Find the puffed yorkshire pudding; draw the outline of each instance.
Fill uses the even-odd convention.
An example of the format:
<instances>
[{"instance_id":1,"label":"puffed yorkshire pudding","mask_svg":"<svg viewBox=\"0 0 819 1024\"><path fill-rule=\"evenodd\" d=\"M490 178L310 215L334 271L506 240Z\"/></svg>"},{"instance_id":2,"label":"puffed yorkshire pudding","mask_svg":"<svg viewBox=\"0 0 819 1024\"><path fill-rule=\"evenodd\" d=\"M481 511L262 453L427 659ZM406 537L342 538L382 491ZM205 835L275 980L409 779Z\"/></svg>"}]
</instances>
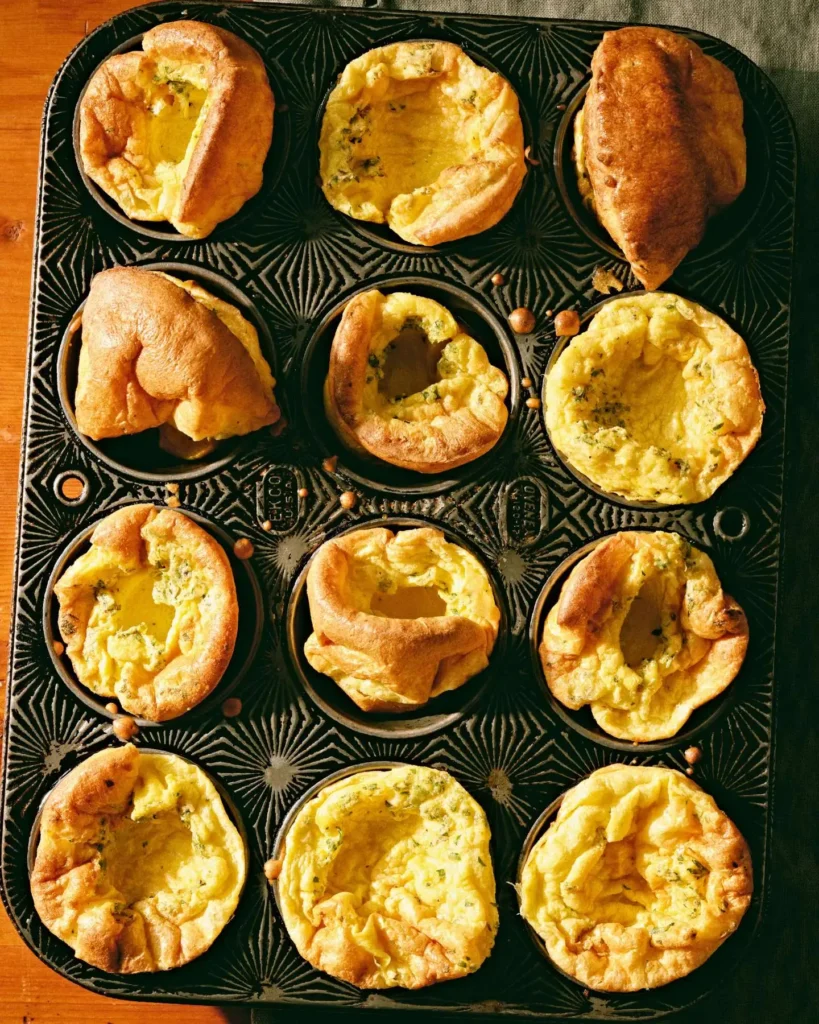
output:
<instances>
[{"instance_id":1,"label":"puffed yorkshire pudding","mask_svg":"<svg viewBox=\"0 0 819 1024\"><path fill-rule=\"evenodd\" d=\"M324 401L327 418L346 446L401 467L424 473L445 472L479 457L497 444L509 416L504 401L509 387L504 373L490 363L482 346L461 330L450 312L436 301L407 293L384 295L376 289L357 295L347 304L332 344L329 369L324 388Z\"/></svg>"},{"instance_id":2,"label":"puffed yorkshire pudding","mask_svg":"<svg viewBox=\"0 0 819 1024\"><path fill-rule=\"evenodd\" d=\"M183 236L202 239L258 192L262 184L262 167L272 139L274 102L263 62L255 50L229 31L196 21L174 21L157 26L144 34L141 51L113 55L93 75L81 100L79 144L82 164L89 177L135 221L169 221Z\"/></svg>"},{"instance_id":3,"label":"puffed yorkshire pudding","mask_svg":"<svg viewBox=\"0 0 819 1024\"><path fill-rule=\"evenodd\" d=\"M89 550L73 561L53 587L59 604L58 626L79 682L98 695L115 699L124 711L158 722L179 716L202 701L215 688L230 662L238 630L238 605L233 574L224 550L207 532L182 513L148 504L124 506L103 519L91 534Z\"/></svg>"},{"instance_id":4,"label":"puffed yorkshire pudding","mask_svg":"<svg viewBox=\"0 0 819 1024\"><path fill-rule=\"evenodd\" d=\"M260 348L257 330L234 306L217 298L192 281L183 281L167 274L135 268L114 268L95 275L82 315L82 339L74 404L78 431L96 440L121 436L159 427L161 440L166 431L206 445L193 455L214 446L214 441L248 433L278 421L280 414L273 391L275 381Z\"/></svg>"},{"instance_id":5,"label":"puffed yorkshire pudding","mask_svg":"<svg viewBox=\"0 0 819 1024\"><path fill-rule=\"evenodd\" d=\"M734 824L694 782L672 769L614 764L598 770L565 794L556 818L531 851L523 867L519 891L522 915L543 940L554 964L584 985L599 991L629 992L658 987L684 976L702 964L737 928L752 899L753 880L749 848Z\"/></svg>"},{"instance_id":6,"label":"puffed yorkshire pudding","mask_svg":"<svg viewBox=\"0 0 819 1024\"><path fill-rule=\"evenodd\" d=\"M363 989L401 987L413 989L465 976L477 970L491 952L498 926L494 876L489 849L490 831L483 809L450 774L427 767L404 765L384 771L362 771L324 787L300 809L287 833L278 890L283 921L300 954L315 967Z\"/></svg>"},{"instance_id":7,"label":"puffed yorkshire pudding","mask_svg":"<svg viewBox=\"0 0 819 1024\"><path fill-rule=\"evenodd\" d=\"M748 643L748 626L744 613L733 599L723 593L711 559L674 532L620 532L601 542L573 568L547 618L539 650L549 689L561 703L575 710L589 703L595 720L609 735L639 743L670 738L680 730L694 709L714 698L732 682L742 665Z\"/></svg>"},{"instance_id":8,"label":"puffed yorkshire pudding","mask_svg":"<svg viewBox=\"0 0 819 1024\"><path fill-rule=\"evenodd\" d=\"M522 128L517 97L505 78L474 63L457 45L444 42L401 42L370 50L346 66L327 102L320 137L320 171L324 194L333 207L355 219L387 225L405 241L428 246L473 235L494 226L509 210L526 174Z\"/></svg>"},{"instance_id":9,"label":"puffed yorkshire pudding","mask_svg":"<svg viewBox=\"0 0 819 1024\"><path fill-rule=\"evenodd\" d=\"M314 557L307 574L307 590L313 630L304 647L306 659L315 670L330 676L363 711L409 711L426 704L429 699L457 688L485 668L497 637L500 615L487 574L475 557L431 528L410 529L395 533L383 527L355 531L324 543Z\"/></svg>"},{"instance_id":10,"label":"puffed yorkshire pudding","mask_svg":"<svg viewBox=\"0 0 819 1024\"><path fill-rule=\"evenodd\" d=\"M665 29L645 26L606 32L592 59L592 80L583 106L574 123L574 156L581 195L623 252L637 278L650 290L659 287L673 272L686 254L701 242L709 217L735 200L746 184L746 144L743 129L743 102L732 71L716 59L705 55L693 41Z\"/></svg>"},{"instance_id":11,"label":"puffed yorkshire pudding","mask_svg":"<svg viewBox=\"0 0 819 1024\"><path fill-rule=\"evenodd\" d=\"M759 441L764 410L757 373L744 342L724 321L697 305L669 293L631 293L605 303L584 332L574 337L555 362L546 380L546 422L552 442L566 460L599 487L633 501L654 501L665 504L703 502L731 475Z\"/></svg>"},{"instance_id":12,"label":"puffed yorkshire pudding","mask_svg":"<svg viewBox=\"0 0 819 1024\"><path fill-rule=\"evenodd\" d=\"M218 792L204 771L174 754L142 753L131 744L94 753L62 779L44 802L35 862L29 881L35 906L44 925L72 948L79 959L110 973L162 972L183 965L208 950L236 910L246 875L247 857L242 838L227 814Z\"/></svg>"}]
</instances>

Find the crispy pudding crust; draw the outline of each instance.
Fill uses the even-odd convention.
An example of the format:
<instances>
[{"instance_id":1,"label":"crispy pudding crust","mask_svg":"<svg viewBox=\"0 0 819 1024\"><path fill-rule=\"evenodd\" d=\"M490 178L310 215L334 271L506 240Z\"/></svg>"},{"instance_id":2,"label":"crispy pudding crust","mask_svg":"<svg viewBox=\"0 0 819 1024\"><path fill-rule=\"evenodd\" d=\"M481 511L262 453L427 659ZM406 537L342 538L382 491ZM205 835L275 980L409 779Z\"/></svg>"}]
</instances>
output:
<instances>
[{"instance_id":1,"label":"crispy pudding crust","mask_svg":"<svg viewBox=\"0 0 819 1024\"><path fill-rule=\"evenodd\" d=\"M404 530L395 534L386 528L358 530L322 544L308 569L307 588L313 631L305 645L305 656L313 668L331 677L363 711L410 711L439 694L457 688L486 667L497 636L500 617L487 574L475 557L431 528Z\"/></svg>"},{"instance_id":2,"label":"crispy pudding crust","mask_svg":"<svg viewBox=\"0 0 819 1024\"><path fill-rule=\"evenodd\" d=\"M102 520L91 535L89 550L70 564L53 588L59 604L59 628L78 681L97 694L115 699L124 711L158 722L177 717L206 698L222 678L233 653L238 627L238 604L231 566L222 546L185 514L148 504L138 504L119 509Z\"/></svg>"},{"instance_id":3,"label":"crispy pudding crust","mask_svg":"<svg viewBox=\"0 0 819 1024\"><path fill-rule=\"evenodd\" d=\"M329 422L348 447L401 467L423 473L445 472L474 460L489 451L500 439L509 417L505 402L509 384L503 372L490 363L482 346L461 329L450 312L436 301L407 293L384 294L374 289L356 296L347 305L333 340L324 392L325 409ZM408 376L396 377L402 392L391 393L386 377L394 351L408 331L422 337L418 361L430 354L434 366L421 389L413 392Z\"/></svg>"},{"instance_id":4,"label":"crispy pudding crust","mask_svg":"<svg viewBox=\"0 0 819 1024\"><path fill-rule=\"evenodd\" d=\"M153 28L143 36L142 50L112 56L95 72L82 99L80 111L80 152L84 169L94 182L118 203L129 219L168 222L189 238L203 238L261 189L263 165L272 138L274 101L263 63L257 51L229 31L196 21L174 21Z\"/></svg>"},{"instance_id":5,"label":"crispy pudding crust","mask_svg":"<svg viewBox=\"0 0 819 1024\"><path fill-rule=\"evenodd\" d=\"M157 272L122 266L95 274L82 315L82 339L74 404L78 430L96 440L137 433L152 428L170 426L194 441L241 436L276 422L281 415L273 390L275 381L261 351L255 327L235 308L194 283Z\"/></svg>"},{"instance_id":6,"label":"crispy pudding crust","mask_svg":"<svg viewBox=\"0 0 819 1024\"><path fill-rule=\"evenodd\" d=\"M505 78L476 64L455 44L429 41L395 43L366 52L346 66L327 102L320 137L322 187L329 202L343 213L360 220L385 224L407 242L429 246L471 235L492 227L508 212L526 174L522 126L517 97Z\"/></svg>"},{"instance_id":7,"label":"crispy pudding crust","mask_svg":"<svg viewBox=\"0 0 819 1024\"><path fill-rule=\"evenodd\" d=\"M606 33L592 58L592 80L575 131L575 153L580 189L632 267L633 272L648 290L659 287L672 273L685 255L701 241L709 217L735 200L746 184L746 155L742 99L733 73L687 38L667 30L653 27L629 27Z\"/></svg>"},{"instance_id":8,"label":"crispy pudding crust","mask_svg":"<svg viewBox=\"0 0 819 1024\"><path fill-rule=\"evenodd\" d=\"M363 771L326 786L299 811L287 833L278 889L283 921L300 954L317 968L361 988L417 988L465 976L477 970L491 952L498 924L494 877L489 847L490 832L484 811L449 774L429 768L405 765L385 771Z\"/></svg>"},{"instance_id":9,"label":"crispy pudding crust","mask_svg":"<svg viewBox=\"0 0 819 1024\"><path fill-rule=\"evenodd\" d=\"M37 854L29 882L36 909L45 926L72 948L79 959L111 973L157 972L183 965L208 950L235 911L246 874L246 854L242 839L227 814L215 786L201 770L173 754L142 753L130 744L96 753L81 763L60 781L44 803Z\"/></svg>"},{"instance_id":10,"label":"crispy pudding crust","mask_svg":"<svg viewBox=\"0 0 819 1024\"><path fill-rule=\"evenodd\" d=\"M575 710L589 703L596 722L613 737L645 743L672 737L683 727L693 710L723 692L739 672L748 646L748 624L741 607L723 591L710 558L675 533L624 531L604 540L573 568L545 622L539 653L550 690L561 703Z\"/></svg>"},{"instance_id":11,"label":"crispy pudding crust","mask_svg":"<svg viewBox=\"0 0 819 1024\"><path fill-rule=\"evenodd\" d=\"M584 985L600 991L627 992L664 985L696 969L736 930L751 901L753 881L749 848L734 824L696 784L674 769L614 764L595 772L565 794L556 818L531 851L523 867L519 891L522 915L543 940L553 963Z\"/></svg>"},{"instance_id":12,"label":"crispy pudding crust","mask_svg":"<svg viewBox=\"0 0 819 1024\"><path fill-rule=\"evenodd\" d=\"M654 501L664 504L691 503L706 500L730 476L753 449L761 435L764 406L757 373L744 340L722 319L693 303L667 292L637 292L606 302L587 327L565 347L550 370L546 382L546 422L552 442L566 460L599 487L633 501Z\"/></svg>"}]
</instances>

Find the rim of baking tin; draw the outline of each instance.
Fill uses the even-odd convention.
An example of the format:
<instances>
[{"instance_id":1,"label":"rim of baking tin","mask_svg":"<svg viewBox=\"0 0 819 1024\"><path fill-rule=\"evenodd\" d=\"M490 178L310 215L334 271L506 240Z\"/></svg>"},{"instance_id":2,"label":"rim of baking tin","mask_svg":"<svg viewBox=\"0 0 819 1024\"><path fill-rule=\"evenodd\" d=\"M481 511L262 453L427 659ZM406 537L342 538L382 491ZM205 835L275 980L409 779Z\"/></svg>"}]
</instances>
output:
<instances>
[{"instance_id":1,"label":"rim of baking tin","mask_svg":"<svg viewBox=\"0 0 819 1024\"><path fill-rule=\"evenodd\" d=\"M106 214L125 228L139 235L172 244L180 243L198 244L221 240L216 234L226 225L236 226L243 215L247 215L247 206L263 192L271 190L278 184L285 167L290 147L290 122L286 117L282 126L280 119L287 113L288 105L282 102L283 92L278 78L260 52L248 42L263 62L274 101L274 129L270 146L263 162L262 185L257 193L245 200L239 210L224 221L218 222L210 233L202 238L192 238L181 233L168 222L130 219L115 200L93 181L84 166L80 150L80 114L83 99L92 79L103 65L112 57L123 53L140 51L145 32L140 32L114 47L91 71L78 97L72 120L72 145L76 166L89 195ZM279 146L273 148L278 128Z\"/></svg>"},{"instance_id":2,"label":"rim of baking tin","mask_svg":"<svg viewBox=\"0 0 819 1024\"><path fill-rule=\"evenodd\" d=\"M532 668L553 712L576 732L591 742L619 752L637 754L662 753L693 744L704 734L711 732L736 701L737 688L742 672L742 666L735 677L722 692L693 710L680 731L667 739L642 742L619 739L606 733L594 720L588 704L575 711L563 705L554 695L548 685L539 652L543 629L548 612L557 602L572 569L601 543L623 532L658 533L676 533L688 540L681 532L670 529L654 529L643 526L632 526L625 530L618 530L604 534L588 542L565 557L550 574L535 601L529 623L529 643Z\"/></svg>"},{"instance_id":3,"label":"rim of baking tin","mask_svg":"<svg viewBox=\"0 0 819 1024\"><path fill-rule=\"evenodd\" d=\"M59 656L55 650L55 643L64 644L57 625L58 602L53 589L67 567L88 549L90 537L98 525L113 512L137 504L153 504L159 511L166 507L152 502L129 502L114 509L108 509L105 514L69 538L62 547L48 577L43 596L41 621L44 638L52 664L60 679L77 698L96 713L112 721L125 717L132 718L139 728L172 728L183 722L190 723L195 717L210 713L233 693L246 676L258 652L265 620L264 596L255 571L246 559L239 559L233 552L233 538L213 521L191 510L174 510L192 520L219 543L228 558L236 588L239 617L236 644L227 668L211 692L198 703L178 716L160 722L136 716L123 709L115 714L105 708L106 703L120 703L116 697L103 697L84 687L76 677L66 650ZM254 621L247 622L252 614Z\"/></svg>"},{"instance_id":4,"label":"rim of baking tin","mask_svg":"<svg viewBox=\"0 0 819 1024\"><path fill-rule=\"evenodd\" d=\"M489 474L492 461L497 461L514 436L522 405L521 370L516 349L506 326L482 295L440 278L418 273L376 277L345 295L324 314L311 334L304 350L300 379L300 394L306 397L302 411L308 434L313 439L321 458L336 457L338 461L334 472L362 486L377 492L404 497L435 496ZM503 364L490 357L490 363L505 373L509 387L505 402L508 413L506 425L496 443L483 455L452 470L428 474L395 466L374 456L358 454L350 450L328 421L323 405L322 390L326 378L333 339L329 335L330 329L352 299L370 290L379 290L387 294L419 288L442 305L458 320L458 311L451 308L451 299L456 300L468 315L480 321L486 338L475 338L489 356L497 354L487 350L486 339L492 339L489 348L499 350ZM320 359L320 374L314 363Z\"/></svg>"},{"instance_id":5,"label":"rim of baking tin","mask_svg":"<svg viewBox=\"0 0 819 1024\"><path fill-rule=\"evenodd\" d=\"M245 855L245 873L243 882L238 895L236 907L208 949L216 943L235 916L245 892L251 871L251 850L243 817L225 785L197 760L186 755L152 746L141 746L134 744L140 754L158 754L176 757L200 770L213 785L219 795L228 816L240 836ZM119 749L115 747L104 747L99 751L89 754L70 769L62 773L41 798L32 824L26 848L27 874L29 879L33 870L39 845L42 816L46 802L60 783L77 768L95 754L108 749Z\"/></svg>"},{"instance_id":6,"label":"rim of baking tin","mask_svg":"<svg viewBox=\"0 0 819 1024\"><path fill-rule=\"evenodd\" d=\"M419 516L385 516L351 524L327 537L314 550L296 578L289 595L284 620L285 639L290 662L303 689L320 710L344 727L360 734L387 739L410 739L437 733L460 720L471 711L492 684L492 676L502 661L508 641L509 621L503 593L481 553L448 524ZM312 628L306 586L307 575L319 549L323 544L354 532L382 527L398 532L404 529L432 528L442 533L447 541L462 547L475 557L487 575L500 616L497 637L486 668L459 687L433 698L419 708L404 713L368 712L361 710L331 678L318 672L307 663L303 648ZM437 701L443 701L449 710L435 712Z\"/></svg>"},{"instance_id":7,"label":"rim of baking tin","mask_svg":"<svg viewBox=\"0 0 819 1024\"><path fill-rule=\"evenodd\" d=\"M741 92L743 104L743 128L748 152L753 153L753 159L746 161L746 185L736 200L708 219L703 237L697 246L686 254L681 264L711 258L727 249L747 233L760 211L769 185L771 160L770 141L755 106ZM588 76L568 101L555 133L552 167L559 195L575 226L598 248L621 261L627 262L624 254L591 210L584 204L578 188L572 155L575 117L583 104L591 82ZM763 157L759 158L760 149L764 149ZM730 216L736 223L731 225Z\"/></svg>"},{"instance_id":8,"label":"rim of baking tin","mask_svg":"<svg viewBox=\"0 0 819 1024\"><path fill-rule=\"evenodd\" d=\"M318 178L322 197L336 218L370 245L396 253L413 256L447 255L455 252L457 246L467 240L481 236L499 225L494 225L479 232L430 246L407 242L394 232L386 222L380 224L355 218L336 209L324 195L321 179L320 163L321 159L320 140L327 104L345 68L354 60L373 49L379 49L391 44L387 42L369 48L346 61L327 87L316 112L315 135L319 169ZM498 75L509 84L518 102L519 114L523 130L524 151L537 149L536 136L529 116L520 95L509 77L489 59L477 55L477 50L460 40L456 45L474 63ZM535 165L525 158L526 174L509 209L498 224L511 215L529 184ZM414 37L407 39L397 39L392 42L404 44L439 43L452 41L430 37ZM375 6L365 2L363 6Z\"/></svg>"},{"instance_id":9,"label":"rim of baking tin","mask_svg":"<svg viewBox=\"0 0 819 1024\"><path fill-rule=\"evenodd\" d=\"M56 385L62 412L77 439L92 456L119 473L146 482L188 481L224 469L248 448L257 432L233 437L217 443L217 449L209 455L189 462L171 463L160 470L147 470L132 467L107 453L101 446L108 441L120 442L143 437L147 431L95 442L79 430L74 409L76 366L82 344L82 315L87 299L87 294L72 316L62 335L56 359ZM184 280L192 279L220 298L235 306L257 331L262 352L276 380L277 366L276 351L271 332L257 305L232 281L209 268L186 262L165 260L128 264L128 269L162 272Z\"/></svg>"},{"instance_id":10,"label":"rim of baking tin","mask_svg":"<svg viewBox=\"0 0 819 1024\"><path fill-rule=\"evenodd\" d=\"M759 378L759 374L741 327L726 313L689 296L687 290L675 287L673 291L662 288L656 291L636 290L627 290L607 296L593 304L580 314L581 329L576 336L557 336L547 361L540 384L541 409L543 425L549 444L560 463L571 476L588 491L614 505L631 510L669 513L702 508L706 502L715 500L720 491L743 470L759 443L750 450L729 476L710 495L695 502L683 503L663 503L655 501L642 501L629 499L612 491L608 491L596 484L564 456L552 437L547 418L547 381L558 359L574 340L584 333L593 317L607 304L620 300L647 295L667 294L695 304L722 321L741 338L746 347L749 359ZM717 534L724 540L737 540L746 535L750 525L750 518L743 508L730 505L719 511L715 517L720 522L729 509L738 511L744 519L739 532L732 536L726 532Z\"/></svg>"}]
</instances>

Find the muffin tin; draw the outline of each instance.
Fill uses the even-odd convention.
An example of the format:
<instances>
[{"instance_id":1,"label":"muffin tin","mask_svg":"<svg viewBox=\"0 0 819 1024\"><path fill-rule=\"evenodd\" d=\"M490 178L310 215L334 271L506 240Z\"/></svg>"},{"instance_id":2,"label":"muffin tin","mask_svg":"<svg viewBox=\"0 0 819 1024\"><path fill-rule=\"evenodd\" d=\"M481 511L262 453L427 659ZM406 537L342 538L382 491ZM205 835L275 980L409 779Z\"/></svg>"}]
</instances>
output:
<instances>
[{"instance_id":1,"label":"muffin tin","mask_svg":"<svg viewBox=\"0 0 819 1024\"><path fill-rule=\"evenodd\" d=\"M538 394L555 340L547 311L574 307L583 313L600 300L590 281L597 266L614 271L632 289L637 283L601 233L589 232L565 178L568 117L606 24L242 3L164 2L123 13L85 38L58 73L47 103L42 150L4 771L2 882L7 910L29 946L57 972L97 992L136 999L313 1007L399 1008L577 1019L648 1020L692 1004L734 970L766 901L772 771L774 634L779 576L796 147L788 112L766 76L738 51L713 38L687 33L735 71L748 110L750 191L742 218L718 218L666 286L713 309L739 327L759 371L767 410L761 443L732 478L702 505L638 508L587 488L556 456L546 435L542 410L525 405ZM240 599L240 629L259 618L259 649L230 694L243 702L238 718L221 714L228 677L201 708L140 733L136 743L189 756L223 786L247 826L252 872L234 921L206 954L185 967L157 975L109 976L81 962L39 923L28 889L27 852L40 801L62 774L92 752L116 742L104 711L69 683L53 651L48 599L53 571L100 517L131 501L167 501L166 482L177 482L181 509L205 520L226 546L244 536L256 547L249 568L261 583L261 602L250 584ZM475 976L417 991L363 992L315 971L300 958L283 928L262 869L289 810L309 788L349 766L388 760L428 764L449 770L487 809L502 922L493 954ZM738 824L752 848L757 895L739 933L691 976L658 990L627 995L591 994L546 963L519 915L512 885L527 833L562 792L594 769L618 760L686 767L682 751L691 740L703 749L694 777ZM317 184L317 139L324 98L344 63L376 44L414 38L450 39L509 78L521 101L534 161L511 212L490 232L418 253L385 232L364 230L330 209ZM710 555L726 588L746 609L752 634L748 657L728 696L673 740L643 747L612 743L572 726L547 697L533 652L549 579L565 559L609 532L636 528L677 530ZM289 426L260 432L191 472L112 459L77 436L70 419L70 324L97 271L119 264L157 266L236 289L272 338L277 394ZM276 124L262 192L207 239L194 242L117 220L85 184L74 155L73 128L77 100L97 64L159 22L181 17L211 21L246 38L265 59L276 95ZM490 571L505 616L490 667L458 696L458 707L429 706L430 729L400 723L374 735L309 692L292 654L299 576L317 545L347 528L396 521L434 524L472 548ZM453 474L419 478L350 457L326 430L319 394L330 326L344 301L363 287L411 288L447 299L510 374L510 424L494 452ZM533 334L514 336L505 323L509 311L530 307L538 320ZM354 509L342 509L338 495L352 489L358 497ZM62 495L66 476L80 482L74 497ZM339 455L335 471L324 469L326 455Z\"/></svg>"}]
</instances>

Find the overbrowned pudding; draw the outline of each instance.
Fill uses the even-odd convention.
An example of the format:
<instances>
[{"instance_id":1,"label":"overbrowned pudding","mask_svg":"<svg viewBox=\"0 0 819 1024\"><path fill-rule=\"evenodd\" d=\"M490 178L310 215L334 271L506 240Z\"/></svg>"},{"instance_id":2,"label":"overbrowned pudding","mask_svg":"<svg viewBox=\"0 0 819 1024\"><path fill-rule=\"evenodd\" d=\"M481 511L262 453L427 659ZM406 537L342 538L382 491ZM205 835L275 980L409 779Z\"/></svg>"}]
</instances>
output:
<instances>
[{"instance_id":1,"label":"overbrowned pudding","mask_svg":"<svg viewBox=\"0 0 819 1024\"><path fill-rule=\"evenodd\" d=\"M575 121L575 157L580 193L624 254L637 278L649 289L656 289L668 278L686 254L701 242L709 217L735 200L746 184L746 146L743 128L743 103L733 73L719 61L705 54L694 42L669 30L647 26L633 26L606 33L592 58L592 79L584 104Z\"/></svg>"},{"instance_id":2,"label":"overbrowned pudding","mask_svg":"<svg viewBox=\"0 0 819 1024\"><path fill-rule=\"evenodd\" d=\"M213 449L220 440L246 434L276 422L281 414L273 390L275 381L260 348L257 330L234 306L218 298L194 282L135 267L118 267L95 274L82 315L82 340L74 405L78 430L95 440L124 436L159 427L161 446L183 458L196 458Z\"/></svg>"}]
</instances>

